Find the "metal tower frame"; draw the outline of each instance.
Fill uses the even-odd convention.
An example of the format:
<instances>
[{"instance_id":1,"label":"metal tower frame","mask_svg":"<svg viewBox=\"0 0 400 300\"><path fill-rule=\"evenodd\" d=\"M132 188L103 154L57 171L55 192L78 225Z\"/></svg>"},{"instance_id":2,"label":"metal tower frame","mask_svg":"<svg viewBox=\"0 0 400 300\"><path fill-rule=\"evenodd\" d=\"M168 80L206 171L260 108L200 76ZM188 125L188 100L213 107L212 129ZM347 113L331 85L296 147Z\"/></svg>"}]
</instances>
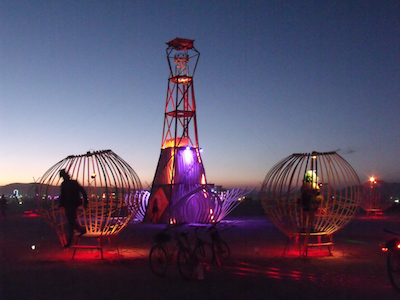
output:
<instances>
[{"instance_id":1,"label":"metal tower frame","mask_svg":"<svg viewBox=\"0 0 400 300\"><path fill-rule=\"evenodd\" d=\"M227 215L232 209L238 205L242 195L247 193L243 190L236 190L228 191L222 195L217 195L207 183L204 166L201 158L197 132L196 109L193 80L200 54L193 46L194 40L177 38L168 42L166 51L170 74L169 74L161 148L161 152L153 182L146 212L145 219L153 222L174 224L175 223L206 223L217 222Z\"/></svg>"},{"instance_id":2,"label":"metal tower frame","mask_svg":"<svg viewBox=\"0 0 400 300\"><path fill-rule=\"evenodd\" d=\"M166 49L167 59L170 71L168 82L162 140L161 148L191 147L198 148L198 140L196 114L196 108L194 90L193 78L200 55L193 45L194 40L178 38L167 42L168 48Z\"/></svg>"}]
</instances>

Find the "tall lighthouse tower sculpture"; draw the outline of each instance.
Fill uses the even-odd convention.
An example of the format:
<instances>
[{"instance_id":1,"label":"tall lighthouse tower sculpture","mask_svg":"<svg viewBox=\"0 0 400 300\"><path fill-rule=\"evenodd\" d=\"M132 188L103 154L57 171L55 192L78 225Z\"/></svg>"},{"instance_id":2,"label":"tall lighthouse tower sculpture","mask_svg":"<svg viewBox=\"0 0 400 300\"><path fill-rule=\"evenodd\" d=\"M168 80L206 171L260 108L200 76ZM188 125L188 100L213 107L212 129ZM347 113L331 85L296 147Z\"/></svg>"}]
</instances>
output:
<instances>
[{"instance_id":1,"label":"tall lighthouse tower sculpture","mask_svg":"<svg viewBox=\"0 0 400 300\"><path fill-rule=\"evenodd\" d=\"M168 82L161 150L158 164L152 186L146 217L153 222L170 223L199 221L199 215L203 215L208 210L213 208L206 185L206 177L199 149L196 118L196 109L193 78L200 54L193 46L195 40L176 38L167 43L166 53L170 72Z\"/></svg>"},{"instance_id":2,"label":"tall lighthouse tower sculpture","mask_svg":"<svg viewBox=\"0 0 400 300\"><path fill-rule=\"evenodd\" d=\"M216 194L207 183L205 172L199 148L196 118L196 108L193 77L195 72L200 54L194 47L194 40L177 38L168 42L166 51L168 64L170 72L169 76L165 109L163 132L160 155L151 190L145 218L149 221L163 223L175 223L190 222L207 223L218 222L239 204L243 196L248 193L243 189L234 189Z\"/></svg>"}]
</instances>

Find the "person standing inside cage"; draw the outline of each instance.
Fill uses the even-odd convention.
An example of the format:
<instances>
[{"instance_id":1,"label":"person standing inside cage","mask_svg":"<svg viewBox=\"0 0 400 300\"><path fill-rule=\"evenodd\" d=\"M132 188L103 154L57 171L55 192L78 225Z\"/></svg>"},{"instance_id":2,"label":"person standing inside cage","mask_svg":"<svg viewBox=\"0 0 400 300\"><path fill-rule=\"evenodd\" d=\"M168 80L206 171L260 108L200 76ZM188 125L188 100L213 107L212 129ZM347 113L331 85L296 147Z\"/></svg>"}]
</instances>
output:
<instances>
[{"instance_id":1,"label":"person standing inside cage","mask_svg":"<svg viewBox=\"0 0 400 300\"><path fill-rule=\"evenodd\" d=\"M59 174L64 180L61 185L60 206L64 208L65 214L68 224L68 235L67 242L64 246L65 249L71 246L74 235L75 230L79 232L81 236L86 233L86 229L80 226L77 221L77 211L78 207L83 206L86 210L88 203L88 199L87 194L83 187L75 180L72 180L67 172L63 168ZM81 194L83 198L83 203L82 201Z\"/></svg>"},{"instance_id":2,"label":"person standing inside cage","mask_svg":"<svg viewBox=\"0 0 400 300\"><path fill-rule=\"evenodd\" d=\"M303 181L303 185L301 189L301 201L303 218L302 225L303 226L302 231L311 232L315 232L314 224L315 218L315 213L319 206L322 200L322 196L320 194L320 190L318 184L318 178L315 173L315 171L306 171L305 177Z\"/></svg>"}]
</instances>

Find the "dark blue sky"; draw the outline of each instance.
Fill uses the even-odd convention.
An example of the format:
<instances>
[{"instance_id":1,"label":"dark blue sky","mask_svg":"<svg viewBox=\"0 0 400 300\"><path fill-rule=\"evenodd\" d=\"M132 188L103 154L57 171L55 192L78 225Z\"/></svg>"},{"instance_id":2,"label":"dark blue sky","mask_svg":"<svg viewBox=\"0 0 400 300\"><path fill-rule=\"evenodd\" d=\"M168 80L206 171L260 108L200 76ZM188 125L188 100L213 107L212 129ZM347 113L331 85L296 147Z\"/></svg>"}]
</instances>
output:
<instances>
[{"instance_id":1,"label":"dark blue sky","mask_svg":"<svg viewBox=\"0 0 400 300\"><path fill-rule=\"evenodd\" d=\"M0 4L0 94L2 114L0 164L0 184L30 181L43 175L48 168L68 155L85 153L89 150L111 149L127 161L138 174L144 185L152 182L160 151L168 72L165 50L167 42L176 37L195 39L195 47L201 54L194 81L197 109L199 141L208 181L230 187L241 186L258 187L274 164L293 153L336 150L354 167L362 182L373 176L391 182L400 180L399 150L400 80L400 5L398 1L161 1L35 1L3 0Z\"/></svg>"}]
</instances>

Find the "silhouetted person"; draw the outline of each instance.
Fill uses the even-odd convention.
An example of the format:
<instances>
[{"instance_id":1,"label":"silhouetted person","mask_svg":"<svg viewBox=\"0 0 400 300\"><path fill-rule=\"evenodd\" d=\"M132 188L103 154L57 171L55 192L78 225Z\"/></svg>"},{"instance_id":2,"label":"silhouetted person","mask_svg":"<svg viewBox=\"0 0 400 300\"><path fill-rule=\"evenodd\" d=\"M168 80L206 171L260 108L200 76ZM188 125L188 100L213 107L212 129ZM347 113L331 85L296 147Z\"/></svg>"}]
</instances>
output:
<instances>
[{"instance_id":1,"label":"silhouetted person","mask_svg":"<svg viewBox=\"0 0 400 300\"><path fill-rule=\"evenodd\" d=\"M306 173L301 190L301 202L303 213L303 231L309 232L313 232L315 231L314 227L315 213L319 206L319 205L323 198L320 195L320 191L319 187L317 183L317 177Z\"/></svg>"},{"instance_id":2,"label":"silhouetted person","mask_svg":"<svg viewBox=\"0 0 400 300\"><path fill-rule=\"evenodd\" d=\"M4 194L1 196L0 203L0 209L3 216L5 216L6 211L7 207L7 201Z\"/></svg>"},{"instance_id":3,"label":"silhouetted person","mask_svg":"<svg viewBox=\"0 0 400 300\"><path fill-rule=\"evenodd\" d=\"M86 210L88 201L86 192L82 186L75 180L71 180L69 175L66 173L65 169L62 169L59 174L64 180L61 185L60 206L64 208L67 221L68 221L68 235L67 244L63 246L66 248L70 247L74 236L74 230L79 231L81 236L86 233L86 230L79 225L77 221L77 210L79 206L83 205ZM82 194L84 202L82 204L82 200L80 194Z\"/></svg>"}]
</instances>

